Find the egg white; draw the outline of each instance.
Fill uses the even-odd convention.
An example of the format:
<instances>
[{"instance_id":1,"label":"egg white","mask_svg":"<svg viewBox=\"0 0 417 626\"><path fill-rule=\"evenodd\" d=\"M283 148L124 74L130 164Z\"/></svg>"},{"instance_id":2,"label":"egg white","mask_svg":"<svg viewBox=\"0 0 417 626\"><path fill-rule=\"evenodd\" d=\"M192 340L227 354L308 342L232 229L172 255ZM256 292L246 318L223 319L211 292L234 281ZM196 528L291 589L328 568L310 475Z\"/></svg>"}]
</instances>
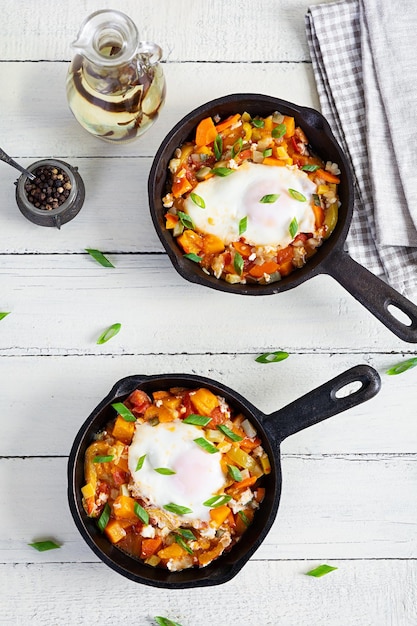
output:
<instances>
[{"instance_id":1,"label":"egg white","mask_svg":"<svg viewBox=\"0 0 417 626\"><path fill-rule=\"evenodd\" d=\"M209 508L202 503L221 490L225 483L225 476L220 465L221 453L210 454L201 448L194 440L202 435L202 430L196 426L177 421L152 426L146 423L136 425L134 436L128 452L128 467L134 483L134 493L139 493L157 508L163 509L164 505L171 503L187 507L193 511L183 516L188 521L200 520L206 522L210 521ZM173 475L162 475L154 469L163 467L175 471ZM138 461L144 455L146 455L142 468L136 472Z\"/></svg>"},{"instance_id":2,"label":"egg white","mask_svg":"<svg viewBox=\"0 0 417 626\"><path fill-rule=\"evenodd\" d=\"M292 240L289 230L290 223L296 218L300 232L314 233L316 229L314 213L312 207L312 196L316 191L316 185L311 181L306 173L295 167L287 166L281 167L245 162L228 176L224 177L214 176L197 184L193 191L204 200L205 208L200 207L192 200L191 193L185 200L185 208L199 232L213 234L220 238L226 245L239 239L239 223L242 218L247 217L247 228L243 235L246 241L252 245L268 245L285 248ZM278 199L272 203L261 203L260 199L269 194L278 194ZM305 197L306 201L295 200L288 190L293 188Z\"/></svg>"}]
</instances>

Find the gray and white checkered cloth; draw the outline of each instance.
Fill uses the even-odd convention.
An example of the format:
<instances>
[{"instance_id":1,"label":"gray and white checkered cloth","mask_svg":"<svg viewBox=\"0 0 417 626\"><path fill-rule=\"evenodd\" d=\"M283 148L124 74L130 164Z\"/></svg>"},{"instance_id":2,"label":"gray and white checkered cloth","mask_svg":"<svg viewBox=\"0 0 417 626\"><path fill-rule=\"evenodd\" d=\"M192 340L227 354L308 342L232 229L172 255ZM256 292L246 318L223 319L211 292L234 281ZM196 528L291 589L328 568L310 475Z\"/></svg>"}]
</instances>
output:
<instances>
[{"instance_id":1,"label":"gray and white checkered cloth","mask_svg":"<svg viewBox=\"0 0 417 626\"><path fill-rule=\"evenodd\" d=\"M400 7L389 0L344 0L310 7L306 16L306 32L322 111L350 162L355 180L355 209L346 244L350 255L412 300L417 302L417 66L413 43L417 26L417 4L415 0L402 0Z\"/></svg>"}]
</instances>

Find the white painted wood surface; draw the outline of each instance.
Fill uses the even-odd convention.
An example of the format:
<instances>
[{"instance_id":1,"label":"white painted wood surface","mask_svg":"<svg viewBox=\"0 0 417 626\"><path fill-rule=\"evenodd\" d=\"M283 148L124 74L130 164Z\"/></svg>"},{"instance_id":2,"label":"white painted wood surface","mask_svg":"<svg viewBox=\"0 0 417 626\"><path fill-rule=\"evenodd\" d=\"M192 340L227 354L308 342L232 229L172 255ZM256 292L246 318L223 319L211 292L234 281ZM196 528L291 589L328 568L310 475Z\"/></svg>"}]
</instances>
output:
<instances>
[{"instance_id":1,"label":"white painted wood surface","mask_svg":"<svg viewBox=\"0 0 417 626\"><path fill-rule=\"evenodd\" d=\"M207 100L233 92L265 92L306 106L319 107L303 29L307 0L249 0L194 2L159 0L102 2L69 0L65 3L2 0L2 43L0 51L0 146L24 165L52 155L78 166L87 186L87 201L77 218L58 231L34 226L19 213L14 198L15 171L0 162L0 311L12 311L0 324L0 378L2 405L0 448L0 624L7 626L101 624L152 625L154 615L164 615L186 626L232 626L236 624L283 626L409 626L417 624L417 441L415 413L417 369L393 378L384 373L391 364L417 354L414 346L398 340L331 278L322 275L287 293L262 298L240 298L188 284L173 270L154 231L148 212L146 185L151 161L163 137L183 115ZM384 387L374 400L288 438L282 445L283 492L278 517L263 545L235 579L219 587L169 592L135 584L105 567L83 542L71 518L66 499L66 461L74 437L80 425L117 380L129 374L183 372L212 377L235 389L265 413L273 412L356 363L367 363L379 370ZM157 123L143 139L123 147L102 143L86 134L71 117L65 98L65 77L71 54L70 45L84 16L105 6L125 10L137 23L142 37L163 46L168 99ZM254 357L270 349L286 349L291 357L280 363L261 366ZM115 270L102 269L83 252L86 247L99 248L115 262ZM27 543L46 537L62 542L60 550L37 554ZM102 347L95 344L100 332L115 321L123 323L120 334ZM320 580L305 576L306 571L325 561L339 569Z\"/></svg>"}]
</instances>

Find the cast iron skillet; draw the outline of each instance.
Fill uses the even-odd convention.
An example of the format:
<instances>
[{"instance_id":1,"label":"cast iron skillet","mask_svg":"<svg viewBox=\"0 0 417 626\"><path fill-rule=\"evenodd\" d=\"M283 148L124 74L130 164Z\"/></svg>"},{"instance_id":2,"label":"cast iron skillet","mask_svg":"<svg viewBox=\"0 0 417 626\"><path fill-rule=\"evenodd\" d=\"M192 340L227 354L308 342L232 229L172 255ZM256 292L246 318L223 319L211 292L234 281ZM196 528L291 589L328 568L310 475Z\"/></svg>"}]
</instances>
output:
<instances>
[{"instance_id":1,"label":"cast iron skillet","mask_svg":"<svg viewBox=\"0 0 417 626\"><path fill-rule=\"evenodd\" d=\"M351 223L353 207L353 178L346 158L333 135L325 118L316 110L299 106L277 98L258 94L233 94L208 102L189 113L173 128L163 141L153 161L148 180L148 192L151 216L158 235L175 268L186 280L218 290L244 295L267 295L282 292L295 287L315 275L325 273L333 277L390 330L405 342L417 342L417 307L402 295L348 256L343 247ZM184 257L171 232L165 228L164 209L161 198L167 193L168 165L177 147L194 137L197 124L205 117L217 114L224 118L232 114L247 112L252 115L266 116L277 110L283 114L294 117L296 122L305 132L310 141L313 151L325 161L336 162L341 170L339 192L341 204L337 226L332 234L309 260L305 266L279 281L265 285L253 284L231 284L204 273L196 263ZM407 322L399 321L402 312L406 316ZM397 309L397 318L393 313Z\"/></svg>"},{"instance_id":2,"label":"cast iron skillet","mask_svg":"<svg viewBox=\"0 0 417 626\"><path fill-rule=\"evenodd\" d=\"M76 437L70 453L68 465L68 496L70 509L75 522L83 538L99 558L117 572L136 582L157 587L176 589L215 585L224 583L236 575L263 541L276 517L281 491L280 444L288 436L372 398L380 390L380 377L374 369L366 365L357 365L283 408L268 415L264 414L238 393L222 384L200 376L184 374L155 375L151 376L137 375L129 376L117 382L112 389L83 424ZM111 403L124 400L135 389L139 388L149 393L178 386L194 389L203 386L220 395L237 411L247 416L255 428L270 459L272 471L265 479L266 496L255 516L252 524L230 552L223 555L206 567L173 572L160 568L153 568L126 554L112 545L98 529L95 521L86 515L82 505L81 489L84 484L84 458L86 450L94 437L114 415ZM340 398L339 391L353 382L361 387L349 395Z\"/></svg>"}]
</instances>

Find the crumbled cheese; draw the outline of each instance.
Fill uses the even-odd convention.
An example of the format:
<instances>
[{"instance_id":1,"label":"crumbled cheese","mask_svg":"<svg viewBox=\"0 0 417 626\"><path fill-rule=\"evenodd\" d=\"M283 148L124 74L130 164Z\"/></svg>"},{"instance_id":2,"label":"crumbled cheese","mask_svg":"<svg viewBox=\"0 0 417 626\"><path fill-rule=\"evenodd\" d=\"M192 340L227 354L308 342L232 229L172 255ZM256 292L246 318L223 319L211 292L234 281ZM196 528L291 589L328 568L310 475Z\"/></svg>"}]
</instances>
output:
<instances>
[{"instance_id":1,"label":"crumbled cheese","mask_svg":"<svg viewBox=\"0 0 417 626\"><path fill-rule=\"evenodd\" d=\"M256 258L256 254L254 251L248 258L249 261L254 261Z\"/></svg>"},{"instance_id":2,"label":"crumbled cheese","mask_svg":"<svg viewBox=\"0 0 417 626\"><path fill-rule=\"evenodd\" d=\"M229 169L237 170L239 166L238 166L237 162L233 159L231 159L228 161L228 165Z\"/></svg>"},{"instance_id":3,"label":"crumbled cheese","mask_svg":"<svg viewBox=\"0 0 417 626\"><path fill-rule=\"evenodd\" d=\"M253 495L252 491L248 488L241 494L238 500L233 499L229 502L229 506L232 510L234 514L238 513L241 510L253 499Z\"/></svg>"},{"instance_id":4,"label":"crumbled cheese","mask_svg":"<svg viewBox=\"0 0 417 626\"><path fill-rule=\"evenodd\" d=\"M200 532L201 536L209 539L213 539L215 537L216 533L216 528L209 527L205 529L200 529Z\"/></svg>"},{"instance_id":5,"label":"crumbled cheese","mask_svg":"<svg viewBox=\"0 0 417 626\"><path fill-rule=\"evenodd\" d=\"M140 533L142 537L147 538L154 538L155 536L155 529L153 526L149 525L144 525L146 526L143 526L141 531Z\"/></svg>"}]
</instances>

